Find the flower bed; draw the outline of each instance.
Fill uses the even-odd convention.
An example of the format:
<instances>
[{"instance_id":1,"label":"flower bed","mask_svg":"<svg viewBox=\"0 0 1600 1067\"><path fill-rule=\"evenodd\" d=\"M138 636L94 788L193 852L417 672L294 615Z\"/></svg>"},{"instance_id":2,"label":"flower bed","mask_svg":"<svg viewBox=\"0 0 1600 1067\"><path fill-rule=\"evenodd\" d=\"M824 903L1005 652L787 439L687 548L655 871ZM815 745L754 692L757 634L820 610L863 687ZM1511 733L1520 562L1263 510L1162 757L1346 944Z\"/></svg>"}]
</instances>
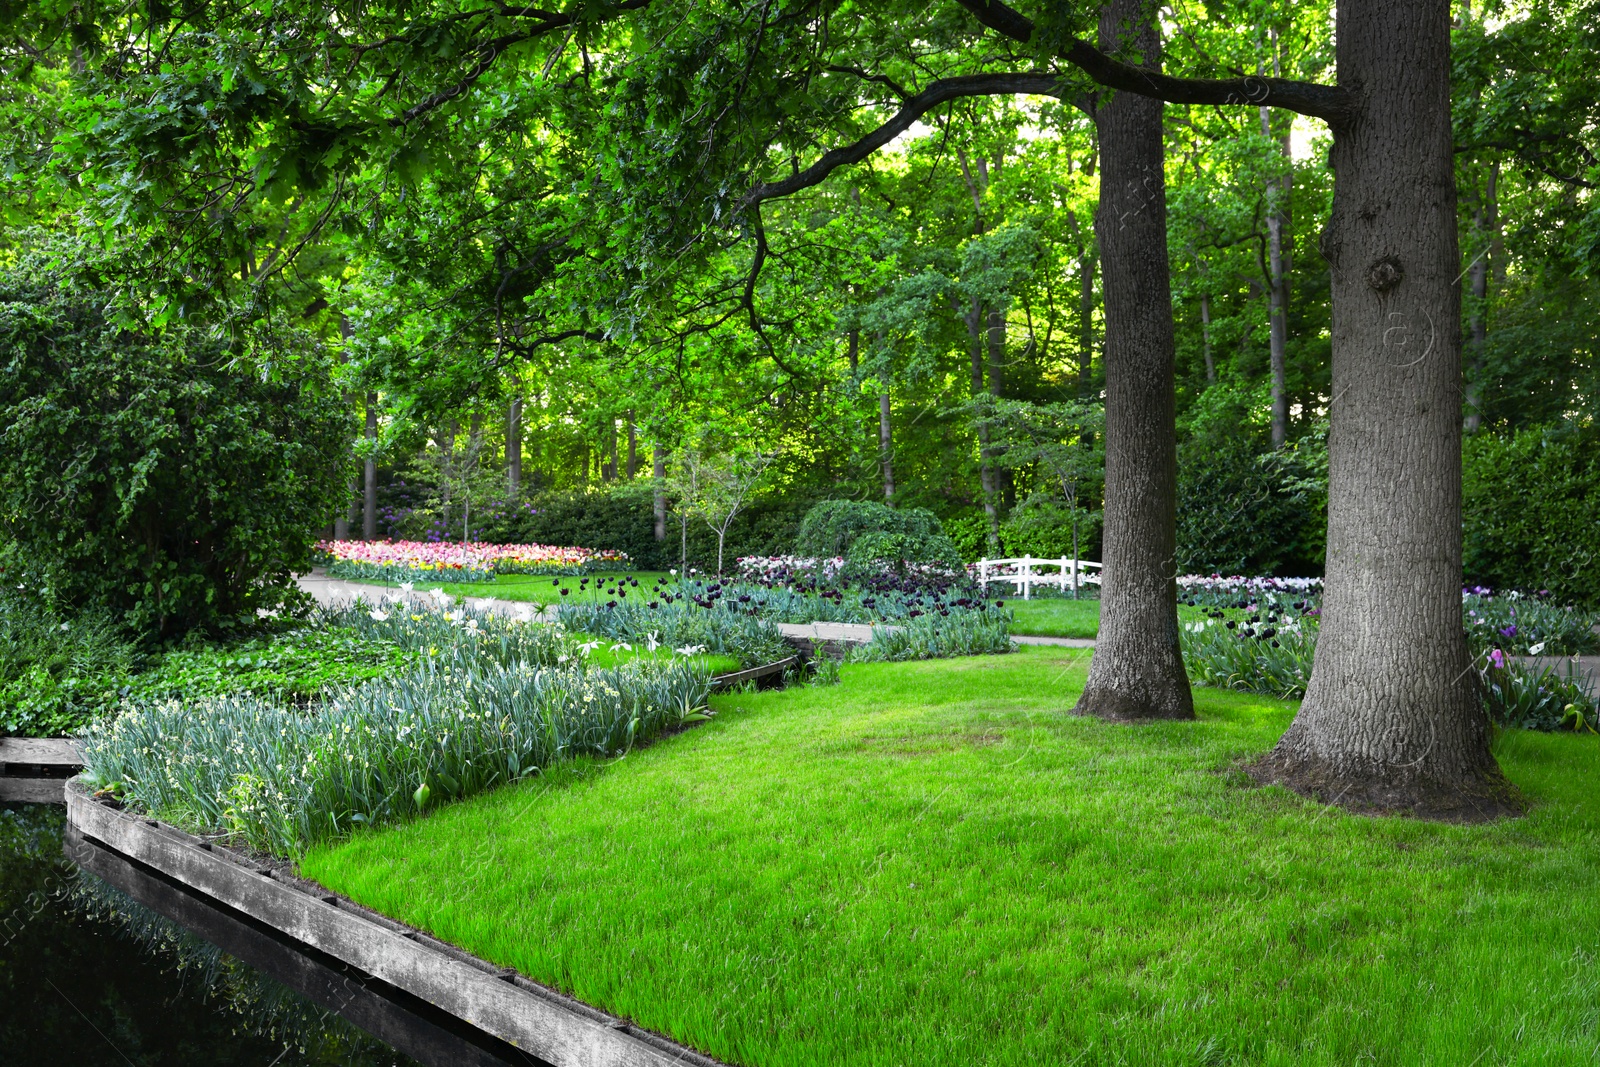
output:
<instances>
[{"instance_id":1,"label":"flower bed","mask_svg":"<svg viewBox=\"0 0 1600 1067\"><path fill-rule=\"evenodd\" d=\"M317 546L318 558L327 564L330 577L352 580L399 582L422 579L468 582L492 581L497 574L535 574L568 575L630 568L628 554L614 550L599 550L531 544L447 543L408 541L345 541L320 541Z\"/></svg>"},{"instance_id":2,"label":"flower bed","mask_svg":"<svg viewBox=\"0 0 1600 1067\"><path fill-rule=\"evenodd\" d=\"M568 601L569 589L562 588L558 615L568 627L636 641L655 631L664 641L698 643L758 663L768 640L778 638L772 623L850 622L901 627L901 632L880 631L874 639L875 651L862 651L855 658L912 659L1011 651L1009 628L1013 616L1001 600L988 601L971 589L954 584L936 586L889 576L853 583L826 580L813 571L779 568L768 571L771 577L759 581L671 580L662 578L642 587L637 578L594 581L604 599ZM580 592L589 579L580 579Z\"/></svg>"},{"instance_id":3,"label":"flower bed","mask_svg":"<svg viewBox=\"0 0 1600 1067\"><path fill-rule=\"evenodd\" d=\"M1184 625L1180 634L1184 660L1191 679L1201 684L1292 699L1303 698L1309 683L1320 626L1314 607L1286 610L1251 603L1247 613L1212 610L1205 619ZM1600 697L1583 675L1516 661L1500 647L1485 647L1481 629L1474 642L1473 663L1480 680L1485 709L1494 723L1504 728L1596 730L1600 723ZM1545 650L1551 637L1532 645L1533 655Z\"/></svg>"},{"instance_id":4,"label":"flower bed","mask_svg":"<svg viewBox=\"0 0 1600 1067\"><path fill-rule=\"evenodd\" d=\"M685 650L674 659L637 658L610 668L586 662L597 641L582 644L558 627L447 609L436 607L350 608L328 614L331 621L368 639L383 640L416 658L414 668L329 692L317 709L245 696L160 701L127 707L114 719L91 726L83 743L87 780L137 808L201 832L225 833L255 848L293 857L315 842L366 824L411 815L433 804L524 778L573 755L614 755L684 722L701 718L712 675Z\"/></svg>"}]
</instances>

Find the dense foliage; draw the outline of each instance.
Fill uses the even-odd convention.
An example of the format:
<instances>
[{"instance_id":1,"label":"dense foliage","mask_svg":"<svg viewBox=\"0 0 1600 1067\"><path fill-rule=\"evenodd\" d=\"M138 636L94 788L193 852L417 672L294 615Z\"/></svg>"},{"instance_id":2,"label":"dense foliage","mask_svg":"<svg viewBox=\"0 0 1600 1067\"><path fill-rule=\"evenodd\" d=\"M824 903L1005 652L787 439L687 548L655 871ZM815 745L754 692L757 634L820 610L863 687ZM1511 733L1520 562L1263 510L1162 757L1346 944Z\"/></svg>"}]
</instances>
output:
<instances>
[{"instance_id":1,"label":"dense foliage","mask_svg":"<svg viewBox=\"0 0 1600 1067\"><path fill-rule=\"evenodd\" d=\"M1529 429L1505 438L1487 435L1469 438L1464 449L1464 564L1467 581L1497 589L1545 590L1561 601L1600 607L1600 433L1590 426L1582 431Z\"/></svg>"},{"instance_id":2,"label":"dense foliage","mask_svg":"<svg viewBox=\"0 0 1600 1067\"><path fill-rule=\"evenodd\" d=\"M129 629L168 636L199 628L219 631L282 601L296 571L309 570L312 544L343 479L352 420L329 378L329 365L305 336L262 331L237 344L188 326L150 333L124 327L109 317L108 297L64 279L23 270L0 274L0 514L21 582L72 609L113 611ZM292 362L292 376L274 362Z\"/></svg>"}]
</instances>

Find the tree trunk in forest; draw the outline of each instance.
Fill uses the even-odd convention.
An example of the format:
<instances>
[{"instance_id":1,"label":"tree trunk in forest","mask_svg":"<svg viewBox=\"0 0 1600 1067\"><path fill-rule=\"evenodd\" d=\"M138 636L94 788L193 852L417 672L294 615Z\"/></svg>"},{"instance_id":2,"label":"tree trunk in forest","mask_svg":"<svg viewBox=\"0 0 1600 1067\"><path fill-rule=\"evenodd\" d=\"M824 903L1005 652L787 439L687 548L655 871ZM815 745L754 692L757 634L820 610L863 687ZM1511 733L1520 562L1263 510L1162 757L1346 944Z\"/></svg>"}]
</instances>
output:
<instances>
[{"instance_id":1,"label":"tree trunk in forest","mask_svg":"<svg viewBox=\"0 0 1600 1067\"><path fill-rule=\"evenodd\" d=\"M1201 293L1201 310L1203 355L1207 384L1214 383L1216 379L1215 367L1211 343L1211 312L1209 294Z\"/></svg>"},{"instance_id":2,"label":"tree trunk in forest","mask_svg":"<svg viewBox=\"0 0 1600 1067\"><path fill-rule=\"evenodd\" d=\"M987 525L987 551L998 555L1000 551L997 506L997 479L991 444L991 433L987 422L980 419L977 426L980 464L980 486ZM985 390L984 351L982 332L984 317L980 298L974 294L965 317L971 345L971 395L975 402ZM983 210L983 197L988 185L988 167L981 154L976 160L976 173L963 148L958 148L956 153L958 162L974 206L973 237L981 236L986 228Z\"/></svg>"},{"instance_id":3,"label":"tree trunk in forest","mask_svg":"<svg viewBox=\"0 0 1600 1067\"><path fill-rule=\"evenodd\" d=\"M664 541L666 534L666 500L663 487L666 474L665 452L661 445L654 445L652 453L654 535L654 539L658 542Z\"/></svg>"},{"instance_id":4,"label":"tree trunk in forest","mask_svg":"<svg viewBox=\"0 0 1600 1067\"><path fill-rule=\"evenodd\" d=\"M600 474L602 482L608 483L616 479L618 468L618 454L617 431L615 419L608 419L607 430L607 437L604 449L602 466Z\"/></svg>"},{"instance_id":5,"label":"tree trunk in forest","mask_svg":"<svg viewBox=\"0 0 1600 1067\"><path fill-rule=\"evenodd\" d=\"M356 496L357 488L356 482L353 478L346 486L347 494L347 502L345 506L336 516L334 522L334 540L349 540L352 525L351 516L354 509L353 502Z\"/></svg>"},{"instance_id":6,"label":"tree trunk in forest","mask_svg":"<svg viewBox=\"0 0 1600 1067\"><path fill-rule=\"evenodd\" d=\"M1287 442L1289 414L1286 376L1289 292L1289 265L1286 232L1288 217L1288 198L1292 188L1292 174L1285 174L1282 179L1269 179L1267 194L1268 261L1267 284L1269 303L1269 338L1271 381L1271 440L1274 448L1282 448ZM1271 118L1272 108L1264 106L1259 109L1263 136L1272 139ZM1274 76L1282 76L1278 53L1278 35L1275 29L1271 31ZM1287 166L1292 165L1289 136L1286 131L1278 146Z\"/></svg>"},{"instance_id":7,"label":"tree trunk in forest","mask_svg":"<svg viewBox=\"0 0 1600 1067\"><path fill-rule=\"evenodd\" d=\"M997 492L990 427L987 421L980 419L977 426L980 463L980 485L988 529L987 550L997 555L1000 551L996 502ZM981 305L977 297L973 297L965 319L969 331L971 376L971 395L975 401L985 392L985 368L982 326L984 319Z\"/></svg>"},{"instance_id":8,"label":"tree trunk in forest","mask_svg":"<svg viewBox=\"0 0 1600 1067\"><path fill-rule=\"evenodd\" d=\"M375 448L377 439L377 393L369 392L366 397L366 435L369 451L364 463L363 517L362 521L363 539L367 541L377 540L377 492L376 459L371 449Z\"/></svg>"},{"instance_id":9,"label":"tree trunk in forest","mask_svg":"<svg viewBox=\"0 0 1600 1067\"><path fill-rule=\"evenodd\" d=\"M1459 269L1450 102L1450 8L1446 0L1396 4L1383 0L1342 0L1338 10L1336 58L1340 86L1360 86L1367 103L1355 118L1333 129L1334 201L1322 248L1331 269L1333 310L1327 563L1319 642L1305 700L1277 746L1253 768L1257 777L1345 807L1451 819L1482 819L1520 810L1488 748L1489 729L1463 634L1461 600L1461 378Z\"/></svg>"},{"instance_id":10,"label":"tree trunk in forest","mask_svg":"<svg viewBox=\"0 0 1600 1067\"><path fill-rule=\"evenodd\" d=\"M1474 227L1480 241L1486 243L1468 269L1472 301L1469 318L1470 338L1470 354L1466 376L1465 433L1477 433L1482 424L1481 391L1486 341L1490 263L1499 235L1497 192L1499 161L1493 161L1487 173L1484 192L1480 198L1475 214Z\"/></svg>"},{"instance_id":11,"label":"tree trunk in forest","mask_svg":"<svg viewBox=\"0 0 1600 1067\"><path fill-rule=\"evenodd\" d=\"M891 398L886 386L879 396L879 439L884 497L886 503L892 503L894 492L894 484L892 464L891 417Z\"/></svg>"},{"instance_id":12,"label":"tree trunk in forest","mask_svg":"<svg viewBox=\"0 0 1600 1067\"><path fill-rule=\"evenodd\" d=\"M523 402L520 397L510 400L506 430L506 443L508 494L514 499L520 496L522 477L522 416Z\"/></svg>"},{"instance_id":13,"label":"tree trunk in forest","mask_svg":"<svg viewBox=\"0 0 1600 1067\"><path fill-rule=\"evenodd\" d=\"M627 439L626 479L631 481L635 478L638 468L638 449L637 428L633 420L633 411L629 410L627 417L626 433Z\"/></svg>"},{"instance_id":14,"label":"tree trunk in forest","mask_svg":"<svg viewBox=\"0 0 1600 1067\"><path fill-rule=\"evenodd\" d=\"M1074 711L1113 720L1193 719L1192 696L1181 656L1176 608L1175 557L1176 459L1174 341L1167 245L1161 101L1118 92L1094 110L1101 156L1101 197L1095 225L1100 249L1105 321L1105 490L1101 623L1087 683ZM1149 69L1159 69L1160 44L1154 0L1115 0L1101 8L1100 48L1116 51L1125 32Z\"/></svg>"}]
</instances>

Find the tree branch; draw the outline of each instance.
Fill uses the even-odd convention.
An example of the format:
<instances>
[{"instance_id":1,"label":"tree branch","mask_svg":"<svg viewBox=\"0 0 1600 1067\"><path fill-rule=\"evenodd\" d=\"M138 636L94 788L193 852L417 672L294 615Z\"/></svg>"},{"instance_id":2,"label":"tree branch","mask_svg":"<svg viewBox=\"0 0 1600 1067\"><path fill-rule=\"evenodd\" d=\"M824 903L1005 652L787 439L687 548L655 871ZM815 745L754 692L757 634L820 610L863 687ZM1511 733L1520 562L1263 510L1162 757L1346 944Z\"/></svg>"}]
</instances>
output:
<instances>
[{"instance_id":1,"label":"tree branch","mask_svg":"<svg viewBox=\"0 0 1600 1067\"><path fill-rule=\"evenodd\" d=\"M1056 96L1060 95L1060 76L1052 73L1015 74L996 73L953 77L934 81L919 93L908 99L894 117L851 145L830 150L815 163L784 180L757 185L744 196L741 207L749 207L765 200L786 196L818 184L838 167L859 162L906 130L920 117L941 104L964 97L990 95L1029 94Z\"/></svg>"},{"instance_id":2,"label":"tree branch","mask_svg":"<svg viewBox=\"0 0 1600 1067\"><path fill-rule=\"evenodd\" d=\"M1222 79L1177 78L1116 60L1082 39L1069 36L1062 57L1085 72L1100 85L1174 103L1191 104L1273 106L1320 118L1336 126L1348 121L1359 106L1359 96L1348 89L1288 79L1253 77ZM1008 38L1025 43L1033 38L1034 22L998 0L956 0L982 24Z\"/></svg>"}]
</instances>

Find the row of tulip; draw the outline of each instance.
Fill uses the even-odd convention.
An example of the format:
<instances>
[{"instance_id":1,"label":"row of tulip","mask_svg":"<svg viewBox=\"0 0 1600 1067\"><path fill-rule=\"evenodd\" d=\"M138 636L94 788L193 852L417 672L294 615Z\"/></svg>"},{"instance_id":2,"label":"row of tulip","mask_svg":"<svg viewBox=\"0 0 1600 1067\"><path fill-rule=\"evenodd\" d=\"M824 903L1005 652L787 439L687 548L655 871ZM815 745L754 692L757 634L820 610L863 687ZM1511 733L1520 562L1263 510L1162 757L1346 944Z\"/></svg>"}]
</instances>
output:
<instances>
[{"instance_id":1,"label":"row of tulip","mask_svg":"<svg viewBox=\"0 0 1600 1067\"><path fill-rule=\"evenodd\" d=\"M316 555L333 577L357 580L403 581L418 577L439 580L466 581L490 581L498 574L575 574L628 568L631 564L626 552L533 544L494 544L482 542L370 541L319 541Z\"/></svg>"}]
</instances>

